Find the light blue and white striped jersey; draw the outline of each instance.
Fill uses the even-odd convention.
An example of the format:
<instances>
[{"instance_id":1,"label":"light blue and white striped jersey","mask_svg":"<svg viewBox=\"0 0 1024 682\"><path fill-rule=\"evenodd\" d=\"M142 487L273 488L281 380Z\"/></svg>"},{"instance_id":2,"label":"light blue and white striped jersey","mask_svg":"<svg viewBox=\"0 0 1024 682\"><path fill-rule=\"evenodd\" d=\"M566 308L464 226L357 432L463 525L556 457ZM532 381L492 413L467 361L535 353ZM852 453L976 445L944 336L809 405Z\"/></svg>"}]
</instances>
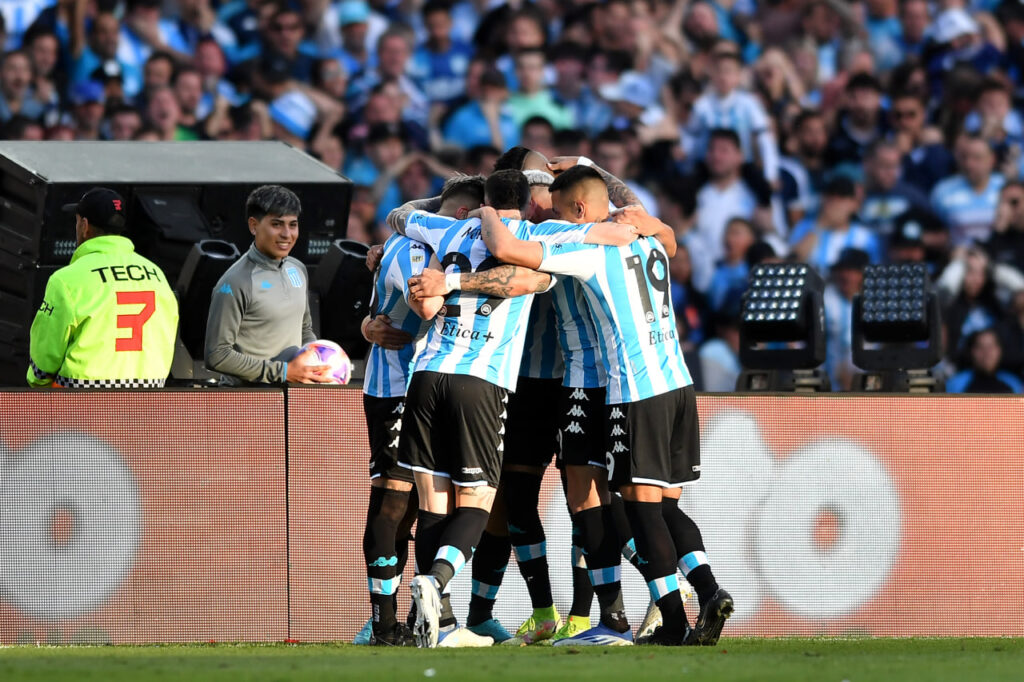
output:
<instances>
[{"instance_id":1,"label":"light blue and white striped jersey","mask_svg":"<svg viewBox=\"0 0 1024 682\"><path fill-rule=\"evenodd\" d=\"M564 363L563 386L574 388L595 388L607 385L606 364L600 350L599 333L581 284L574 278L564 278L557 283L551 292L557 327L557 337Z\"/></svg>"},{"instance_id":2,"label":"light blue and white striped jersey","mask_svg":"<svg viewBox=\"0 0 1024 682\"><path fill-rule=\"evenodd\" d=\"M954 246L966 246L973 242L982 243L990 236L1000 191L1005 181L1001 174L993 172L985 189L977 194L963 175L957 175L944 179L935 186L930 197L932 206L935 212L949 227L951 239Z\"/></svg>"},{"instance_id":3,"label":"light blue and white striped jersey","mask_svg":"<svg viewBox=\"0 0 1024 682\"><path fill-rule=\"evenodd\" d=\"M378 398L391 398L405 396L414 357L418 347L422 347L422 341L431 322L420 318L408 305L408 279L421 273L429 262L433 252L422 243L394 234L386 242L375 280L370 309L372 315L386 314L395 326L410 334L415 341L396 351L385 349L373 343L367 361L363 390L366 395Z\"/></svg>"},{"instance_id":4,"label":"light blue and white striped jersey","mask_svg":"<svg viewBox=\"0 0 1024 682\"><path fill-rule=\"evenodd\" d=\"M543 244L542 271L573 276L580 281L600 332L599 345L608 366L607 404L636 402L691 385L692 380L679 345L668 271L668 259L661 245L652 237L638 239L627 246L616 247L585 244Z\"/></svg>"},{"instance_id":5,"label":"light blue and white striped jersey","mask_svg":"<svg viewBox=\"0 0 1024 682\"><path fill-rule=\"evenodd\" d=\"M749 161L754 160L754 144L756 140L761 163L766 179L773 183L779 176L779 153L777 143L771 129L770 119L760 101L753 94L737 89L722 98L710 88L695 101L689 123L689 132L696 140L696 158L703 158L706 153L710 132L716 128L726 128L737 132L745 159Z\"/></svg>"},{"instance_id":6,"label":"light blue and white striped jersey","mask_svg":"<svg viewBox=\"0 0 1024 682\"><path fill-rule=\"evenodd\" d=\"M414 370L475 376L510 391L515 391L526 334L526 325L534 295L504 299L459 290L450 294L427 334L426 347L417 357ZM447 272L473 272L500 264L487 249L481 235L480 220L476 218L461 221L415 210L407 219L406 235L431 246ZM576 225L559 221L550 221L537 225L524 221L503 219L504 224L520 239L533 239L555 243L583 241L592 224Z\"/></svg>"},{"instance_id":7,"label":"light blue and white striped jersey","mask_svg":"<svg viewBox=\"0 0 1024 682\"><path fill-rule=\"evenodd\" d=\"M519 373L520 377L548 379L560 379L564 372L563 355L558 342L555 314L553 303L554 290L536 295L529 316L523 355ZM553 289L559 288L564 284L560 281Z\"/></svg>"}]
</instances>

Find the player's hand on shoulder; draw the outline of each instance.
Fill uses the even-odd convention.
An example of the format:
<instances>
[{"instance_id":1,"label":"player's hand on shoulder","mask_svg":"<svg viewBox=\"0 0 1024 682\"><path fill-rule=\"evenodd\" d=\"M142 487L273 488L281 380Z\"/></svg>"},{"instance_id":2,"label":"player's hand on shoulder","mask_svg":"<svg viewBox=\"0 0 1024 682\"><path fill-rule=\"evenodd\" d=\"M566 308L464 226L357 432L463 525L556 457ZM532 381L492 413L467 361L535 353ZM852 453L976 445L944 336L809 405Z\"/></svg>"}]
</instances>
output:
<instances>
[{"instance_id":1,"label":"player's hand on shoulder","mask_svg":"<svg viewBox=\"0 0 1024 682\"><path fill-rule=\"evenodd\" d=\"M287 381L291 383L328 383L332 380L329 375L330 366L325 364L308 364L311 357L315 357L314 349L308 349L299 353L287 365Z\"/></svg>"},{"instance_id":2,"label":"player's hand on shoulder","mask_svg":"<svg viewBox=\"0 0 1024 682\"><path fill-rule=\"evenodd\" d=\"M366 266L371 272L376 270L381 260L384 248L383 245L379 245L370 246L366 258Z\"/></svg>"},{"instance_id":3,"label":"player's hand on shoulder","mask_svg":"<svg viewBox=\"0 0 1024 682\"><path fill-rule=\"evenodd\" d=\"M390 318L385 315L378 315L366 325L366 337L373 343L388 350L399 350L408 344L412 342L413 338L410 334L398 328L392 326Z\"/></svg>"},{"instance_id":4,"label":"player's hand on shoulder","mask_svg":"<svg viewBox=\"0 0 1024 682\"><path fill-rule=\"evenodd\" d=\"M435 270L428 268L423 271L422 274L411 277L408 281L411 299L415 301L437 296L443 296L450 293L445 284L445 273L441 271Z\"/></svg>"}]
</instances>

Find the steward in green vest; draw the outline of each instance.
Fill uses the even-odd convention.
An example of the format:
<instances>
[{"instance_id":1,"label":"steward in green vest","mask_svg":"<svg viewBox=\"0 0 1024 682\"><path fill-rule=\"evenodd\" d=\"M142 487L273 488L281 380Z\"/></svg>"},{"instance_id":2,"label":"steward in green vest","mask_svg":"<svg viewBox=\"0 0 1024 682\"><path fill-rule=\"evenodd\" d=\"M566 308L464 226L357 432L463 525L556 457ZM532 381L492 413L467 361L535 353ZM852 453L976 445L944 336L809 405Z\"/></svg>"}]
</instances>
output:
<instances>
[{"instance_id":1,"label":"steward in green vest","mask_svg":"<svg viewBox=\"0 0 1024 682\"><path fill-rule=\"evenodd\" d=\"M109 189L93 188L76 203L63 206L65 211L75 213L77 246L69 265L58 270L49 278L43 300L31 327L28 383L33 386L55 385L72 388L139 388L162 387L168 375L174 350L178 316L177 300L163 273L154 263L135 253L133 243L121 234L126 228L125 203L120 195Z\"/></svg>"}]
</instances>

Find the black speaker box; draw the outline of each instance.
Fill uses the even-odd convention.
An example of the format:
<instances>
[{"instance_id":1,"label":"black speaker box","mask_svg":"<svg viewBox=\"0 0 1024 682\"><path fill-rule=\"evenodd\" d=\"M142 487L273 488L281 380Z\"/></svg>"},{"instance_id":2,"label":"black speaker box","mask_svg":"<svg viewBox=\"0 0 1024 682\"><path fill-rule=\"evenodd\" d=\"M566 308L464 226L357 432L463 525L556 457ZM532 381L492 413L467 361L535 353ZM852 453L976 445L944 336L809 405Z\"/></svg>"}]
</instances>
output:
<instances>
[{"instance_id":1,"label":"black speaker box","mask_svg":"<svg viewBox=\"0 0 1024 682\"><path fill-rule=\"evenodd\" d=\"M0 362L0 385L23 385L28 355L28 331L50 272L68 263L75 249L74 216L61 212L62 204L75 202L93 186L105 186L120 192L127 202L128 231L137 251L162 267L170 283L176 282L193 244L206 239L220 239L235 245L244 254L252 240L244 213L247 194L262 184L281 184L296 192L302 202L300 236L292 254L313 270L335 240L344 237L351 197L351 182L298 149L276 142L181 142L161 143L111 142L0 142L0 310L0 356L26 362L15 372Z\"/></svg>"},{"instance_id":2,"label":"black speaker box","mask_svg":"<svg viewBox=\"0 0 1024 682\"><path fill-rule=\"evenodd\" d=\"M320 335L339 344L352 359L361 359L370 347L361 334L361 324L368 311L373 285L373 275L365 266L368 245L352 240L337 240L328 251L316 271L311 277L311 288L320 295Z\"/></svg>"}]
</instances>

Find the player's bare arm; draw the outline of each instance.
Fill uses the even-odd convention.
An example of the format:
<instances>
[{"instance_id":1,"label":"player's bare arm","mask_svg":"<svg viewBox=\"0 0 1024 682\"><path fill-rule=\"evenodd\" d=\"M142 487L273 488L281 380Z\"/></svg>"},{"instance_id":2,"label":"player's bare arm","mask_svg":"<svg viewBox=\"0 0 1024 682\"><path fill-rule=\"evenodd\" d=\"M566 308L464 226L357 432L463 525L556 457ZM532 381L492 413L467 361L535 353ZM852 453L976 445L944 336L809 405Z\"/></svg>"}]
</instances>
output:
<instances>
[{"instance_id":1,"label":"player's bare arm","mask_svg":"<svg viewBox=\"0 0 1024 682\"><path fill-rule=\"evenodd\" d=\"M631 205L619 209L612 216L616 221L635 226L637 234L644 236L653 236L662 244L669 258L674 256L677 249L677 244L674 230L664 222L650 215L640 205Z\"/></svg>"},{"instance_id":2,"label":"player's bare arm","mask_svg":"<svg viewBox=\"0 0 1024 682\"><path fill-rule=\"evenodd\" d=\"M361 329L363 337L368 341L388 350L399 350L408 344L412 342L413 338L410 334L393 326L390 319L387 315L378 315L375 317L367 316L363 321Z\"/></svg>"},{"instance_id":3,"label":"player's bare arm","mask_svg":"<svg viewBox=\"0 0 1024 682\"><path fill-rule=\"evenodd\" d=\"M484 271L458 274L458 289L500 297L508 298L546 291L551 285L550 275L519 266L505 264ZM428 269L419 275L409 279L411 298L438 296L445 296L454 290L447 278L443 273Z\"/></svg>"},{"instance_id":4,"label":"player's bare arm","mask_svg":"<svg viewBox=\"0 0 1024 682\"><path fill-rule=\"evenodd\" d=\"M500 261L533 269L539 268L543 258L543 248L540 243L520 240L515 237L501 221L499 214L492 207L483 207L481 214L481 233L486 245L492 254Z\"/></svg>"},{"instance_id":5,"label":"player's bare arm","mask_svg":"<svg viewBox=\"0 0 1024 682\"><path fill-rule=\"evenodd\" d=\"M439 196L422 199L409 201L401 206L392 210L388 215L386 221L388 226L394 231L404 236L406 234L405 229L408 218L412 213L419 210L434 213L440 209L441 205L441 198Z\"/></svg>"},{"instance_id":6,"label":"player's bare arm","mask_svg":"<svg viewBox=\"0 0 1024 682\"><path fill-rule=\"evenodd\" d=\"M610 202L617 207L622 207L632 205L642 206L642 203L636 195L623 181L596 165L590 164L600 174L605 181L608 191ZM557 173L568 169L578 164L579 157L563 156L552 158L548 164L549 169Z\"/></svg>"},{"instance_id":7,"label":"player's bare arm","mask_svg":"<svg viewBox=\"0 0 1024 682\"><path fill-rule=\"evenodd\" d=\"M635 240L640 232L636 227L624 220L620 222L607 222L594 224L587 233L584 243L617 246L625 246Z\"/></svg>"}]
</instances>

